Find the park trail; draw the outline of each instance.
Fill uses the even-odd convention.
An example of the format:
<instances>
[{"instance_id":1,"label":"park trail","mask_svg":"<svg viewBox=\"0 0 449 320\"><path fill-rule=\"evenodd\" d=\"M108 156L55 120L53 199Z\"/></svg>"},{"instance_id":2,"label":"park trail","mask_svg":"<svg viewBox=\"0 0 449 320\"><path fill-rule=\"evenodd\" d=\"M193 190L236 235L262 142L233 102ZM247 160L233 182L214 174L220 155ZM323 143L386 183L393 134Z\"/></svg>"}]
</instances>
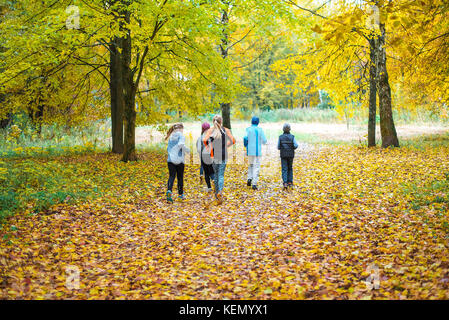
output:
<instances>
[{"instance_id":1,"label":"park trail","mask_svg":"<svg viewBox=\"0 0 449 320\"><path fill-rule=\"evenodd\" d=\"M246 186L246 166L244 162L227 165L225 176L225 203L217 205L212 194L199 184L199 166L187 164L185 174L185 193L188 200L177 200L169 205L165 200L167 172L165 155L145 152L137 163L124 164L111 154L84 156L77 160L97 164L117 180L110 191L112 195L73 204L61 204L36 215L17 215L9 222L15 228L9 241L0 238L0 263L3 280L0 286L0 298L39 299L386 299L448 299L449 260L447 234L441 227L441 216L427 208L411 210L402 190L403 184L412 183L429 184L449 169L447 149L442 148L422 152L407 149L387 150L346 147L317 147L301 143L294 162L294 188L287 193L282 190L280 160L275 151L263 161L258 191ZM366 282L372 270L380 270L377 275L381 284L379 290L370 290ZM67 270L77 270L79 288L70 286L73 274ZM239 144L239 155L244 152Z\"/></svg>"}]
</instances>

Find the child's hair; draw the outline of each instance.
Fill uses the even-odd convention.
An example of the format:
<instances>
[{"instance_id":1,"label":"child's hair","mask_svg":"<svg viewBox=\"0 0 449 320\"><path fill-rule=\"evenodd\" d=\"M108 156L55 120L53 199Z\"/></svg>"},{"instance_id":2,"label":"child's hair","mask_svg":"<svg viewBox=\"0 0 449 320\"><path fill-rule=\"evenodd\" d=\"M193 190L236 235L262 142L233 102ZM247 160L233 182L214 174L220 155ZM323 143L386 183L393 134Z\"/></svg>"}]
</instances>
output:
<instances>
[{"instance_id":1,"label":"child's hair","mask_svg":"<svg viewBox=\"0 0 449 320\"><path fill-rule=\"evenodd\" d=\"M283 125L283 129L284 133L290 133L291 128L290 125L291 124L286 123Z\"/></svg>"},{"instance_id":2,"label":"child's hair","mask_svg":"<svg viewBox=\"0 0 449 320\"><path fill-rule=\"evenodd\" d=\"M215 139L220 139L223 131L222 122L223 120L221 116L219 115L215 115L213 119L213 123L214 129L212 133L212 137Z\"/></svg>"},{"instance_id":3,"label":"child's hair","mask_svg":"<svg viewBox=\"0 0 449 320\"><path fill-rule=\"evenodd\" d=\"M174 130L183 129L184 127L182 123L177 123L173 125L172 125L169 129L165 138L165 140L167 140L173 132Z\"/></svg>"},{"instance_id":4,"label":"child's hair","mask_svg":"<svg viewBox=\"0 0 449 320\"><path fill-rule=\"evenodd\" d=\"M208 122L204 122L202 125L202 129L201 134L204 134L205 131L209 129L210 129L210 124Z\"/></svg>"}]
</instances>

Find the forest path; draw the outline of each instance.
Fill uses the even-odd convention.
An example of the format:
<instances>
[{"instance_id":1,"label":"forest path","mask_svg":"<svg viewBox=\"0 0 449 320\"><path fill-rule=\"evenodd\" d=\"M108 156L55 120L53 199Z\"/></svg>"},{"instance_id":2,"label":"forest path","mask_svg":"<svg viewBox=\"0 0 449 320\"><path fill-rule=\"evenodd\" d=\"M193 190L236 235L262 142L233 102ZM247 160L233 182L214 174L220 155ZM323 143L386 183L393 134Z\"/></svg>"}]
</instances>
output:
<instances>
[{"instance_id":1,"label":"forest path","mask_svg":"<svg viewBox=\"0 0 449 320\"><path fill-rule=\"evenodd\" d=\"M403 185L416 183L423 187L449 170L449 151L446 147L423 151L403 149L386 150L349 147L328 147L321 149L302 143L294 163L295 188L287 193L282 190L279 158L274 154L263 164L258 192L246 187L246 166L244 161L228 164L225 176L225 202L220 206L199 182L199 166L187 164L185 175L186 200L168 204L165 200L167 172L165 154L145 153L137 163L121 164L118 156L108 154L78 157L71 161L84 162L96 168L95 174L114 179L104 196L84 202L56 205L51 210L35 215L16 215L0 233L0 273L3 280L0 286L0 298L45 299L173 299L185 298L206 299L320 299L333 298L374 299L378 298L409 299L448 298L449 259L448 240L439 211L444 205L411 209L409 201L413 195L404 196ZM379 271L380 289L369 291L365 280L376 267ZM79 271L79 290L70 286L69 270ZM241 144L236 155L242 155ZM11 230L7 238L5 230Z\"/></svg>"}]
</instances>

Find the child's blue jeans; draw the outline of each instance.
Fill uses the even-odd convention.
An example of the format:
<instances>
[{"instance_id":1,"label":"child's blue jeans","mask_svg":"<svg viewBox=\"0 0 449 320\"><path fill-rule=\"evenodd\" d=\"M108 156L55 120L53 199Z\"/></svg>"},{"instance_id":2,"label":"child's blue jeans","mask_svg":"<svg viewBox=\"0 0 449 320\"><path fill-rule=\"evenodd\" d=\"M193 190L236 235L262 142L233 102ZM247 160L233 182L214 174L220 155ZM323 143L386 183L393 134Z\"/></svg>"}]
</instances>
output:
<instances>
[{"instance_id":1,"label":"child's blue jeans","mask_svg":"<svg viewBox=\"0 0 449 320\"><path fill-rule=\"evenodd\" d=\"M224 163L213 163L214 175L213 180L214 178L215 188L215 193L217 194L223 190L224 186L224 174L226 166L226 162L222 162Z\"/></svg>"},{"instance_id":2,"label":"child's blue jeans","mask_svg":"<svg viewBox=\"0 0 449 320\"><path fill-rule=\"evenodd\" d=\"M281 158L282 174L282 178L284 183L293 183L293 159L295 158Z\"/></svg>"}]
</instances>

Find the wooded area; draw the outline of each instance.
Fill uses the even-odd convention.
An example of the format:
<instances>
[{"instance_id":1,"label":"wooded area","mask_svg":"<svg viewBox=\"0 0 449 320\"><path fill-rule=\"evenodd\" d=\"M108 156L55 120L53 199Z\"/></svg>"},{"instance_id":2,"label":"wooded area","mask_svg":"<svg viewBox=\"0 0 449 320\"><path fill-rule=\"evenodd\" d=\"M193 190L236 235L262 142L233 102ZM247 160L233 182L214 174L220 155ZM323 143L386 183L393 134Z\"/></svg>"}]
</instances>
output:
<instances>
[{"instance_id":1,"label":"wooded area","mask_svg":"<svg viewBox=\"0 0 449 320\"><path fill-rule=\"evenodd\" d=\"M375 145L375 110L378 101L383 147L399 146L392 116L392 100L396 101L396 107L408 109L422 108L447 109L446 68L442 61L446 56L446 5L437 1L416 2L410 1L336 1L314 9L304 8L291 1L276 1L260 3L256 1L228 2L185 2L155 1L142 4L131 1L99 1L88 4L80 3L75 9L66 11L67 3L50 2L40 6L32 1L8 1L1 6L2 61L0 79L3 103L1 113L5 127L13 114L25 111L36 125L56 122L71 126L87 123L106 117L111 117L112 152L123 153L123 161L135 160L135 123L155 124L169 118L167 110L180 110L197 116L214 107L221 109L225 126L231 128L231 105L246 109L288 107L303 100L302 106L312 106L311 100L322 102L325 91L337 108L344 109L356 102L359 108L369 107L368 146ZM425 91L420 94L413 93L418 87ZM80 26L70 26L75 20Z\"/></svg>"},{"instance_id":2,"label":"wooded area","mask_svg":"<svg viewBox=\"0 0 449 320\"><path fill-rule=\"evenodd\" d=\"M449 295L449 140L447 126L449 115L449 2L442 0L413 1L409 0L186 0L0 0L0 299L131 298L190 299L447 299ZM221 115L223 128L228 128L237 141L230 149L223 204L215 202L198 181L200 166L195 141L202 141L202 124L209 121L211 132L218 127L214 115ZM186 200L166 204L168 137L166 129L181 121L190 155L186 155L185 178ZM249 154L244 141L255 115L266 136L259 189L246 189ZM278 137L283 134L284 122L289 122L298 145L293 166L295 188L282 190ZM86 270L82 287L74 291L64 287L64 270L68 265ZM367 290L363 281L371 264L382 269L380 290Z\"/></svg>"}]
</instances>

